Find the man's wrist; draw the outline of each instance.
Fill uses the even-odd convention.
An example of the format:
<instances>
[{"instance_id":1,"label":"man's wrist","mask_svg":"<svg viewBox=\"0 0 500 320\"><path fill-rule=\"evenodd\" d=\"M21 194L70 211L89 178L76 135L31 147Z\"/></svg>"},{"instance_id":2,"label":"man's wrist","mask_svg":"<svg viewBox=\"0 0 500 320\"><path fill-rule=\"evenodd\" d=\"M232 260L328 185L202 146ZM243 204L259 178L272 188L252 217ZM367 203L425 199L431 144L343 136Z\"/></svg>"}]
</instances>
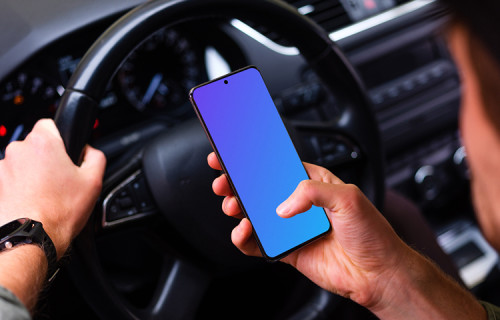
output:
<instances>
[{"instance_id":1,"label":"man's wrist","mask_svg":"<svg viewBox=\"0 0 500 320\"><path fill-rule=\"evenodd\" d=\"M420 291L420 286L422 282L428 282L424 279L430 278L432 272L429 268L428 261L409 248L408 256L403 259L400 267L394 270L389 279L384 279L382 289L379 294L380 298L376 305L369 307L370 310L382 319L394 318L399 316L408 315L406 310L411 302L414 295Z\"/></svg>"},{"instance_id":2,"label":"man's wrist","mask_svg":"<svg viewBox=\"0 0 500 320\"><path fill-rule=\"evenodd\" d=\"M39 246L29 245L21 245L12 250L8 250L0 253L0 263L2 266L2 272L0 275L0 285L6 288L14 294L29 310L33 310L37 301L39 293L44 284L46 277L48 265L43 250Z\"/></svg>"},{"instance_id":3,"label":"man's wrist","mask_svg":"<svg viewBox=\"0 0 500 320\"><path fill-rule=\"evenodd\" d=\"M1 208L5 210L0 210L0 227L12 221L17 219L28 218L37 221L41 222L44 230L51 240L53 244L56 249L57 255L57 260L60 260L64 255L68 249L71 243L72 238L72 234L60 225L62 224L52 220L45 218L49 215L38 212L31 210L21 210L24 211L31 212L26 216L14 215L10 212L16 210L7 208Z\"/></svg>"},{"instance_id":4,"label":"man's wrist","mask_svg":"<svg viewBox=\"0 0 500 320\"><path fill-rule=\"evenodd\" d=\"M378 304L369 309L381 319L486 319L486 314L483 308L474 296L443 272L431 261L412 250L412 254L408 258L402 267L397 270L386 286Z\"/></svg>"},{"instance_id":5,"label":"man's wrist","mask_svg":"<svg viewBox=\"0 0 500 320\"><path fill-rule=\"evenodd\" d=\"M64 237L62 233L60 232L61 230L56 228L52 228L43 224L45 231L52 241L56 249L57 255L57 260L59 261L64 255L68 249L70 245L71 241L68 237Z\"/></svg>"},{"instance_id":6,"label":"man's wrist","mask_svg":"<svg viewBox=\"0 0 500 320\"><path fill-rule=\"evenodd\" d=\"M35 213L28 218L38 221L42 223L44 230L51 240L53 244L56 249L58 261L63 257L69 247L71 243L71 238L70 233L64 228L62 223L46 218L49 216L47 213L43 214L39 213Z\"/></svg>"},{"instance_id":7,"label":"man's wrist","mask_svg":"<svg viewBox=\"0 0 500 320\"><path fill-rule=\"evenodd\" d=\"M45 230L41 222L27 218L21 218L19 219L15 219L0 227L0 251L15 250L22 245L35 245L41 248L45 254L48 265L48 276L51 277L55 274L58 268L56 247L50 237Z\"/></svg>"}]
</instances>

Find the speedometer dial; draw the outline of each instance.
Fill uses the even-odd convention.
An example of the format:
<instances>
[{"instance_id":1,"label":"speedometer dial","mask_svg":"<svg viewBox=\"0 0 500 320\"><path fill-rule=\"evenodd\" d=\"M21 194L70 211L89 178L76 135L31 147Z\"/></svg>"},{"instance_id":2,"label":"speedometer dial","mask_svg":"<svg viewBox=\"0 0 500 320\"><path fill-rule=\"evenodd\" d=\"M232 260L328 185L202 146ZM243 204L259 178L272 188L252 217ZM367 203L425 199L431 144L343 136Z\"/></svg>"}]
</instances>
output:
<instances>
[{"instance_id":1,"label":"speedometer dial","mask_svg":"<svg viewBox=\"0 0 500 320\"><path fill-rule=\"evenodd\" d=\"M178 107L187 102L188 90L203 80L197 51L187 38L178 31L171 29L161 29L139 46L128 58L117 73L117 78L124 95L133 106L140 111L164 110L172 112L179 111Z\"/></svg>"},{"instance_id":2,"label":"speedometer dial","mask_svg":"<svg viewBox=\"0 0 500 320\"><path fill-rule=\"evenodd\" d=\"M0 90L0 156L7 144L12 141L18 140L22 140L31 129L38 119L46 117L52 117L55 112L57 103L60 97L58 90L63 91L62 87L58 87L53 83L42 76L26 73L28 72L20 72L6 82Z\"/></svg>"}]
</instances>

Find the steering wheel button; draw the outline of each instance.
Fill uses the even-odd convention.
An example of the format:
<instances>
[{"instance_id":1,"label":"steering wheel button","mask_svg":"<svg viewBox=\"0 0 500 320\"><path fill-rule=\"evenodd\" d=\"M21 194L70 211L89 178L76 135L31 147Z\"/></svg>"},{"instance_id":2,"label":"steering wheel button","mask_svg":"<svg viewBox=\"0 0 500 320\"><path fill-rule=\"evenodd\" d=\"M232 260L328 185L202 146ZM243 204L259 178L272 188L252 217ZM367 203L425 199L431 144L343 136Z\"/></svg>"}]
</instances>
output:
<instances>
[{"instance_id":1,"label":"steering wheel button","mask_svg":"<svg viewBox=\"0 0 500 320\"><path fill-rule=\"evenodd\" d=\"M129 196L129 193L127 189L125 187L121 192L120 190L119 196L120 198L124 198Z\"/></svg>"},{"instance_id":2,"label":"steering wheel button","mask_svg":"<svg viewBox=\"0 0 500 320\"><path fill-rule=\"evenodd\" d=\"M138 213L138 210L136 208L132 208L128 210L127 209L126 214L128 216L132 216Z\"/></svg>"},{"instance_id":3,"label":"steering wheel button","mask_svg":"<svg viewBox=\"0 0 500 320\"><path fill-rule=\"evenodd\" d=\"M132 207L134 203L133 202L132 198L127 196L127 197L120 198L116 201L119 203L120 208L125 209Z\"/></svg>"},{"instance_id":4,"label":"steering wheel button","mask_svg":"<svg viewBox=\"0 0 500 320\"><path fill-rule=\"evenodd\" d=\"M115 215L119 213L119 211L120 211L118 206L116 205L112 205L109 207L109 211L111 214L115 214Z\"/></svg>"},{"instance_id":5,"label":"steering wheel button","mask_svg":"<svg viewBox=\"0 0 500 320\"><path fill-rule=\"evenodd\" d=\"M154 204L153 199L147 188L145 179L144 179L143 175L138 175L136 179L132 182L132 188L135 198L136 202L139 206L141 210L145 210L149 209L154 208Z\"/></svg>"},{"instance_id":6,"label":"steering wheel button","mask_svg":"<svg viewBox=\"0 0 500 320\"><path fill-rule=\"evenodd\" d=\"M126 215L124 211L120 210L119 206L114 204L113 204L109 206L107 211L106 220L109 222L118 220L123 218L127 216Z\"/></svg>"}]
</instances>

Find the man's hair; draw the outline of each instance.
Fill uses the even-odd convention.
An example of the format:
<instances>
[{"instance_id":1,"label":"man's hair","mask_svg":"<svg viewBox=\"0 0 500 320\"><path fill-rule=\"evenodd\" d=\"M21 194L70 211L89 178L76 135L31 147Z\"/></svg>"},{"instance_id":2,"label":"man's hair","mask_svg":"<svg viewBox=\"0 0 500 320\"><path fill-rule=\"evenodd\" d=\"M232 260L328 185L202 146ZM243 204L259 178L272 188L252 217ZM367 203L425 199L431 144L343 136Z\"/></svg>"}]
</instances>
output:
<instances>
[{"instance_id":1,"label":"man's hair","mask_svg":"<svg viewBox=\"0 0 500 320\"><path fill-rule=\"evenodd\" d=\"M500 37L497 35L500 31L500 0L441 0L451 11L457 23L463 24L469 31L468 48L471 65L475 70L479 82L483 104L488 115L500 134Z\"/></svg>"},{"instance_id":2,"label":"man's hair","mask_svg":"<svg viewBox=\"0 0 500 320\"><path fill-rule=\"evenodd\" d=\"M441 2L447 6L453 12L454 16L464 23L469 29L483 44L500 65L500 37L497 35L500 30L500 0L441 0Z\"/></svg>"}]
</instances>

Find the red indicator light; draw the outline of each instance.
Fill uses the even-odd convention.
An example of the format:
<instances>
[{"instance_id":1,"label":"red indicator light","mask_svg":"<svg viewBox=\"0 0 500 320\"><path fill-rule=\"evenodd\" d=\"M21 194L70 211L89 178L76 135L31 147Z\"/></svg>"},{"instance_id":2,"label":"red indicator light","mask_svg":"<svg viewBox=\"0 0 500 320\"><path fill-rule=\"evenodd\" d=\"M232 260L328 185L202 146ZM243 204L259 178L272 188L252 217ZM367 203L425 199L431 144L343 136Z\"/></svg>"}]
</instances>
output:
<instances>
[{"instance_id":1,"label":"red indicator light","mask_svg":"<svg viewBox=\"0 0 500 320\"><path fill-rule=\"evenodd\" d=\"M99 126L99 121L100 120L96 119L93 126L93 129L97 129Z\"/></svg>"},{"instance_id":2,"label":"red indicator light","mask_svg":"<svg viewBox=\"0 0 500 320\"><path fill-rule=\"evenodd\" d=\"M369 10L372 10L377 8L377 2L376 4L375 0L365 0L364 3L365 8Z\"/></svg>"},{"instance_id":3,"label":"red indicator light","mask_svg":"<svg viewBox=\"0 0 500 320\"><path fill-rule=\"evenodd\" d=\"M1 125L0 128L0 137L5 137L7 134L7 130L5 126L3 125Z\"/></svg>"}]
</instances>

